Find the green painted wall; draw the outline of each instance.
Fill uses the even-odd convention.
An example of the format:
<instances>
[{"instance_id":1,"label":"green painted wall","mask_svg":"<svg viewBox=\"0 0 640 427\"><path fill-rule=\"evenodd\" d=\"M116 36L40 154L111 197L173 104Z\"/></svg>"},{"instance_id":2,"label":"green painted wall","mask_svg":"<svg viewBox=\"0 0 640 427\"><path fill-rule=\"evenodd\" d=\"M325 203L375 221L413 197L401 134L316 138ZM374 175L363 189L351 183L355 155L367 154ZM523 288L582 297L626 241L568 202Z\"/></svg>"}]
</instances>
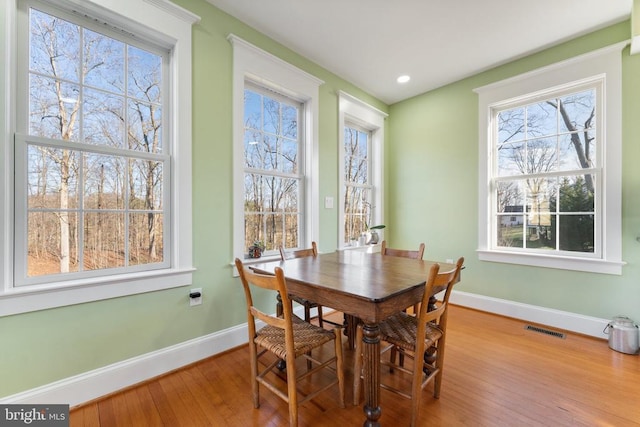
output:
<instances>
[{"instance_id":1,"label":"green painted wall","mask_svg":"<svg viewBox=\"0 0 640 427\"><path fill-rule=\"evenodd\" d=\"M0 318L0 398L221 330L246 322L244 299L238 280L232 278L232 192L232 133L231 114L232 46L225 38L232 33L325 81L320 88L320 197L331 196L337 198L338 90L343 90L386 112L388 106L320 67L265 37L202 0L178 0L177 4L200 16L202 21L193 28L193 245L195 273L193 287L203 287L203 305L192 308L188 306L187 287ZM335 249L337 240L337 209L322 209L320 249L327 252ZM273 295L264 295L263 304L274 305Z\"/></svg>"},{"instance_id":2,"label":"green painted wall","mask_svg":"<svg viewBox=\"0 0 640 427\"><path fill-rule=\"evenodd\" d=\"M627 262L622 276L584 273L478 261L476 253L478 229L477 211L478 201L478 123L477 96L472 89L605 46L629 39L630 23L624 22L436 90L393 105L390 109L390 147L388 151L388 168L389 184L387 195L390 216L388 221L395 246L414 246L419 238L427 245L425 257L431 259L444 259L465 256L467 266L458 290L602 318L623 314L640 321L640 244L636 240L640 230L640 170L637 164L640 154L639 136L640 132L640 55L630 57L628 47L623 52L623 203L622 216L623 260Z\"/></svg>"}]
</instances>

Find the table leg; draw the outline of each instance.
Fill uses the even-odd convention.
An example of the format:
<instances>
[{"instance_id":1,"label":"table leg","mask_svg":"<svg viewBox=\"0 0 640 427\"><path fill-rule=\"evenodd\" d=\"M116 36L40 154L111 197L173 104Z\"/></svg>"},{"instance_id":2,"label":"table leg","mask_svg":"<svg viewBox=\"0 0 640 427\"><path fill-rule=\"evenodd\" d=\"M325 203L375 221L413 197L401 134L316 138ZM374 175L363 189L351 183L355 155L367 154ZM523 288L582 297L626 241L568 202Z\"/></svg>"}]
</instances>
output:
<instances>
[{"instance_id":1,"label":"table leg","mask_svg":"<svg viewBox=\"0 0 640 427\"><path fill-rule=\"evenodd\" d=\"M378 420L381 415L381 408L379 404L380 386L380 329L378 324L371 324L365 323L363 326L363 358L364 396L365 400L364 407L364 413L367 419L363 424L367 427L380 426Z\"/></svg>"},{"instance_id":2,"label":"table leg","mask_svg":"<svg viewBox=\"0 0 640 427\"><path fill-rule=\"evenodd\" d=\"M344 314L344 333L347 337L348 347L352 351L355 347L355 342L356 332L357 326L359 322L359 318L352 315Z\"/></svg>"}]
</instances>

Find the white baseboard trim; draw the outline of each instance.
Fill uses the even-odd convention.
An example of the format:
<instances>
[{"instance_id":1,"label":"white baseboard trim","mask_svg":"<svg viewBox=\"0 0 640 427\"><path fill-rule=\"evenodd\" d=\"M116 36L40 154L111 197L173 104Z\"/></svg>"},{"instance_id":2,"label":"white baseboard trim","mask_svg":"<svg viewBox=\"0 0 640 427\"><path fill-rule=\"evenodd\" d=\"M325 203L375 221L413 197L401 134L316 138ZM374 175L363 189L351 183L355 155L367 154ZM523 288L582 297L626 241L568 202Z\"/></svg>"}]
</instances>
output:
<instances>
[{"instance_id":1,"label":"white baseboard trim","mask_svg":"<svg viewBox=\"0 0 640 427\"><path fill-rule=\"evenodd\" d=\"M0 397L0 404L68 404L73 407L115 392L233 348L247 343L248 337L247 323L243 324L126 360L19 393L5 397ZM304 316L303 307L295 307L294 312L299 316ZM311 315L316 315L313 308Z\"/></svg>"},{"instance_id":2,"label":"white baseboard trim","mask_svg":"<svg viewBox=\"0 0 640 427\"><path fill-rule=\"evenodd\" d=\"M68 404L73 407L134 385L246 343L248 334L246 323L237 326L113 364L0 399L0 404ZM609 320L607 320L505 300L457 291L452 291L451 303L471 308L591 336L607 339L607 335L602 332ZM303 315L302 308L298 307L294 310L298 316Z\"/></svg>"},{"instance_id":3,"label":"white baseboard trim","mask_svg":"<svg viewBox=\"0 0 640 427\"><path fill-rule=\"evenodd\" d=\"M197 361L246 343L248 334L246 324L241 325L165 348L71 377L30 390L0 399L1 404L17 403L22 404L68 404L72 407L98 398L166 373Z\"/></svg>"},{"instance_id":4,"label":"white baseboard trim","mask_svg":"<svg viewBox=\"0 0 640 427\"><path fill-rule=\"evenodd\" d=\"M492 313L560 329L607 340L608 336L602 331L610 321L604 319L563 311L506 300L453 290L449 301L454 304Z\"/></svg>"}]
</instances>

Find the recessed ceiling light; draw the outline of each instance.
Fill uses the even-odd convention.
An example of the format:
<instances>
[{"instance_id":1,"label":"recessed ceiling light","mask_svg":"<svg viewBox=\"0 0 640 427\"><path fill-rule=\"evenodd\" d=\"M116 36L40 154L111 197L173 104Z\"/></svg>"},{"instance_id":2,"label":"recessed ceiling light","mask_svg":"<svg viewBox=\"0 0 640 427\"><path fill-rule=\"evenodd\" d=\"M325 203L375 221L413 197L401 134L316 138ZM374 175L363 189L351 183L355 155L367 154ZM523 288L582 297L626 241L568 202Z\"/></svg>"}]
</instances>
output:
<instances>
[{"instance_id":1,"label":"recessed ceiling light","mask_svg":"<svg viewBox=\"0 0 640 427\"><path fill-rule=\"evenodd\" d=\"M397 78L397 82L400 83L405 83L409 81L410 80L410 76L406 75L402 75Z\"/></svg>"}]
</instances>

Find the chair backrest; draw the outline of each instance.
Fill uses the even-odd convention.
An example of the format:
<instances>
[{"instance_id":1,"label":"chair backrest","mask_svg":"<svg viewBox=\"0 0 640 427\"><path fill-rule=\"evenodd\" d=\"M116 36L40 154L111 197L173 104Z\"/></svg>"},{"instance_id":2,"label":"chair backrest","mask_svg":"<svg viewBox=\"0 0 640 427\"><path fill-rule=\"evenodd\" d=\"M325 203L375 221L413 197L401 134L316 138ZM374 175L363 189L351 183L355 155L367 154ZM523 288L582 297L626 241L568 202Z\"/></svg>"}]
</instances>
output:
<instances>
[{"instance_id":1,"label":"chair backrest","mask_svg":"<svg viewBox=\"0 0 640 427\"><path fill-rule=\"evenodd\" d=\"M265 323L285 330L285 339L289 348L289 340L291 340L291 348L293 348L292 306L291 301L288 295L284 274L282 268L276 267L274 275L267 275L255 273L245 266L240 259L236 258L235 262L244 290L247 307L248 324L250 340L256 336L256 319L263 321ZM263 289L278 291L282 299L283 311L283 317L266 314L254 306L251 291L250 284Z\"/></svg>"},{"instance_id":2,"label":"chair backrest","mask_svg":"<svg viewBox=\"0 0 640 427\"><path fill-rule=\"evenodd\" d=\"M383 240L381 244L381 254L387 256L392 256L409 258L414 259L422 259L425 249L425 244L421 242L418 250L410 250L396 249L388 248L385 240Z\"/></svg>"},{"instance_id":3,"label":"chair backrest","mask_svg":"<svg viewBox=\"0 0 640 427\"><path fill-rule=\"evenodd\" d=\"M460 257L456 263L456 268L447 272L439 272L440 264L434 264L431 268L425 286L425 291L420 309L419 315L420 319L419 324L422 325L434 321L439 325L441 329L446 328L446 316L449 298L454 285L459 280L460 272L464 263L464 258ZM437 302L436 308L430 311L429 302L429 298L437 290L444 291L444 296L442 300Z\"/></svg>"},{"instance_id":4,"label":"chair backrest","mask_svg":"<svg viewBox=\"0 0 640 427\"><path fill-rule=\"evenodd\" d=\"M285 252L284 248L280 244L279 249L281 260L299 258L311 256L315 256L314 257L318 255L317 246L316 242L314 240L312 243L312 247L307 249L302 249L294 251Z\"/></svg>"}]
</instances>

